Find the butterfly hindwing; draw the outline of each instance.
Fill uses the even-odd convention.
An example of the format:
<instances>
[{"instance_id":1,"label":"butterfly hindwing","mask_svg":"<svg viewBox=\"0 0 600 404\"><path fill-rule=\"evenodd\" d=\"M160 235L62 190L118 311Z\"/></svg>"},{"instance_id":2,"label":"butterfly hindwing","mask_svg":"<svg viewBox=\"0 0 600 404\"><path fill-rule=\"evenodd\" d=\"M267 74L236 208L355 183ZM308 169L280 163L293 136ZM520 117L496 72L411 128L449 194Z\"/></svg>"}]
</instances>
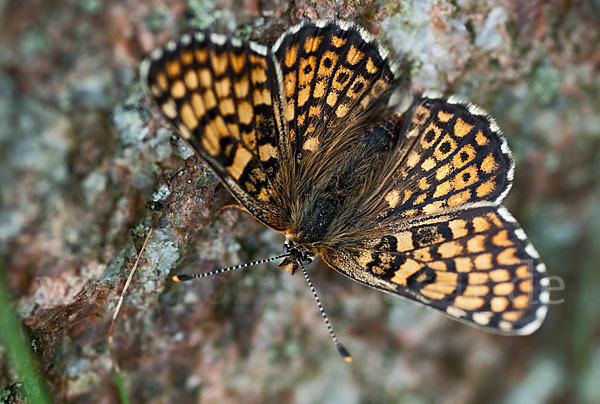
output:
<instances>
[{"instance_id":1,"label":"butterfly hindwing","mask_svg":"<svg viewBox=\"0 0 600 404\"><path fill-rule=\"evenodd\" d=\"M516 221L504 207L484 207L423 219L386 236L363 241L354 245L345 247L341 252L329 251L323 253L324 260L335 269L347 276L369 286L402 296L436 309L455 318L496 332L510 334L528 334L537 329L545 315L548 296L544 264L539 261L539 256Z\"/></svg>"},{"instance_id":2,"label":"butterfly hindwing","mask_svg":"<svg viewBox=\"0 0 600 404\"><path fill-rule=\"evenodd\" d=\"M466 104L454 99L421 98L416 100L405 114L404 127L400 130L403 136L391 157L396 166L393 170L395 176L389 180L388 194L384 196L388 203L386 216L395 216L405 220L484 203L500 203L510 188L514 167L512 155L500 130L492 118L476 106Z\"/></svg>"},{"instance_id":3,"label":"butterfly hindwing","mask_svg":"<svg viewBox=\"0 0 600 404\"><path fill-rule=\"evenodd\" d=\"M279 139L282 128L279 89L274 59L269 49L259 45L204 32L199 32L193 35L185 35L177 42L171 42L164 49L154 52L142 71L152 95L163 113L178 131L208 163L242 205L262 222L278 230L282 228L278 207L273 202L276 185L282 170Z\"/></svg>"}]
</instances>

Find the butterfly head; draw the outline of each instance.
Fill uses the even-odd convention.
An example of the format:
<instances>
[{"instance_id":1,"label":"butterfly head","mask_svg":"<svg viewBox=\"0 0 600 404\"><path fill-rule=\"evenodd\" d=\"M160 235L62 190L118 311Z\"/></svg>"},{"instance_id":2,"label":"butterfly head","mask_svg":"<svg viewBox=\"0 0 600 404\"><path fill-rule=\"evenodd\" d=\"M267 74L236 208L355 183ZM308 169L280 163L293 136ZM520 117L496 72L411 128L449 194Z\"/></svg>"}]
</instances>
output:
<instances>
[{"instance_id":1,"label":"butterfly head","mask_svg":"<svg viewBox=\"0 0 600 404\"><path fill-rule=\"evenodd\" d=\"M293 275L300 267L302 265L306 265L312 262L314 255L304 249L301 248L292 243L293 242L286 241L283 247L284 253L289 254L279 265L279 268L287 270Z\"/></svg>"}]
</instances>

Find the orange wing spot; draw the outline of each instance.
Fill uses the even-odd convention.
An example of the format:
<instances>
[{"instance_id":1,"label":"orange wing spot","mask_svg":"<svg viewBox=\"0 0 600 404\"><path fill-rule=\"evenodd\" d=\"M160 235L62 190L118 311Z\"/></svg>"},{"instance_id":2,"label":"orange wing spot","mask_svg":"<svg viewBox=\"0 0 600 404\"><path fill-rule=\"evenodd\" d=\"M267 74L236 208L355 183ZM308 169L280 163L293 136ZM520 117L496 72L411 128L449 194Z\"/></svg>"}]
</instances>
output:
<instances>
[{"instance_id":1,"label":"orange wing spot","mask_svg":"<svg viewBox=\"0 0 600 404\"><path fill-rule=\"evenodd\" d=\"M284 112L284 116L286 120L286 121L290 122L291 121L295 118L295 113L296 109L293 102L289 102L285 105ZM289 134L293 137L292 133Z\"/></svg>"},{"instance_id":2,"label":"orange wing spot","mask_svg":"<svg viewBox=\"0 0 600 404\"><path fill-rule=\"evenodd\" d=\"M215 157L220 154L221 149L220 147L219 138L216 130L212 122L205 126L204 131L204 135L201 140L202 145L208 152L211 156Z\"/></svg>"},{"instance_id":3,"label":"orange wing spot","mask_svg":"<svg viewBox=\"0 0 600 404\"><path fill-rule=\"evenodd\" d=\"M430 290L430 289L423 288L422 290L421 288L421 294L426 297L435 300L442 300L446 295L440 292Z\"/></svg>"},{"instance_id":4,"label":"orange wing spot","mask_svg":"<svg viewBox=\"0 0 600 404\"><path fill-rule=\"evenodd\" d=\"M290 68L296 63L298 54L299 44L295 44L295 45L289 47L286 51L284 62L286 67Z\"/></svg>"},{"instance_id":5,"label":"orange wing spot","mask_svg":"<svg viewBox=\"0 0 600 404\"><path fill-rule=\"evenodd\" d=\"M423 203L427 198L427 194L426 193L422 193L424 194L420 194L418 197L417 196L413 202L413 205L419 205Z\"/></svg>"},{"instance_id":6,"label":"orange wing spot","mask_svg":"<svg viewBox=\"0 0 600 404\"><path fill-rule=\"evenodd\" d=\"M181 54L181 59L184 65L189 65L193 62L194 58L194 56L192 52L190 51L186 51Z\"/></svg>"},{"instance_id":7,"label":"orange wing spot","mask_svg":"<svg viewBox=\"0 0 600 404\"><path fill-rule=\"evenodd\" d=\"M475 141L476 141L478 145L482 146L486 145L489 141L489 139L480 131L479 130L475 136Z\"/></svg>"},{"instance_id":8,"label":"orange wing spot","mask_svg":"<svg viewBox=\"0 0 600 404\"><path fill-rule=\"evenodd\" d=\"M309 111L309 116L319 116L321 113L321 105L317 105L315 106L310 106Z\"/></svg>"},{"instance_id":9,"label":"orange wing spot","mask_svg":"<svg viewBox=\"0 0 600 404\"><path fill-rule=\"evenodd\" d=\"M336 110L336 115L338 118L342 118L346 116L347 115L349 111L349 107L346 105L339 105L337 109Z\"/></svg>"},{"instance_id":10,"label":"orange wing spot","mask_svg":"<svg viewBox=\"0 0 600 404\"><path fill-rule=\"evenodd\" d=\"M163 72L159 72L156 76L156 81L160 89L164 92L168 89L168 82L166 74Z\"/></svg>"},{"instance_id":11,"label":"orange wing spot","mask_svg":"<svg viewBox=\"0 0 600 404\"><path fill-rule=\"evenodd\" d=\"M489 292L489 287L484 285L470 285L465 288L463 295L466 296L486 296Z\"/></svg>"},{"instance_id":12,"label":"orange wing spot","mask_svg":"<svg viewBox=\"0 0 600 404\"><path fill-rule=\"evenodd\" d=\"M317 75L321 77L329 78L333 70L337 63L339 56L334 52L330 51L326 51L321 58L318 71L317 70Z\"/></svg>"},{"instance_id":13,"label":"orange wing spot","mask_svg":"<svg viewBox=\"0 0 600 404\"><path fill-rule=\"evenodd\" d=\"M434 282L436 283L429 284L424 287L421 289L421 293L425 294L424 292L440 293L444 295L448 295L452 293L453 293L456 288L456 284L450 284L440 283Z\"/></svg>"},{"instance_id":14,"label":"orange wing spot","mask_svg":"<svg viewBox=\"0 0 600 404\"><path fill-rule=\"evenodd\" d=\"M490 212L486 214L486 217L497 227L502 227L503 225L502 221L501 221L495 213L491 212Z\"/></svg>"},{"instance_id":15,"label":"orange wing spot","mask_svg":"<svg viewBox=\"0 0 600 404\"><path fill-rule=\"evenodd\" d=\"M205 107L201 97L198 93L194 92L191 97L191 104L193 109L196 116L200 117L204 116L204 115L206 111Z\"/></svg>"},{"instance_id":16,"label":"orange wing spot","mask_svg":"<svg viewBox=\"0 0 600 404\"><path fill-rule=\"evenodd\" d=\"M430 123L424 132L424 136L422 136L420 144L423 148L427 149L431 147L437 140L442 133L442 129L434 124Z\"/></svg>"},{"instance_id":17,"label":"orange wing spot","mask_svg":"<svg viewBox=\"0 0 600 404\"><path fill-rule=\"evenodd\" d=\"M253 94L253 99L254 105L266 105L270 106L272 104L271 93L267 88L261 90L259 89L254 89Z\"/></svg>"},{"instance_id":18,"label":"orange wing spot","mask_svg":"<svg viewBox=\"0 0 600 404\"><path fill-rule=\"evenodd\" d=\"M489 272L490 279L494 282L506 282L510 280L510 272L505 269L497 269Z\"/></svg>"},{"instance_id":19,"label":"orange wing spot","mask_svg":"<svg viewBox=\"0 0 600 404\"><path fill-rule=\"evenodd\" d=\"M396 189L391 191L390 191L386 194L384 198L390 208L394 208L399 204L400 200L400 191Z\"/></svg>"},{"instance_id":20,"label":"orange wing spot","mask_svg":"<svg viewBox=\"0 0 600 404\"><path fill-rule=\"evenodd\" d=\"M319 48L322 39L321 35L317 37L312 37L306 38L304 45L304 49L306 53L309 53L316 52Z\"/></svg>"},{"instance_id":21,"label":"orange wing spot","mask_svg":"<svg viewBox=\"0 0 600 404\"><path fill-rule=\"evenodd\" d=\"M374 74L378 72L379 70L379 68L374 64L373 60L369 57L366 64L366 69L369 74Z\"/></svg>"},{"instance_id":22,"label":"orange wing spot","mask_svg":"<svg viewBox=\"0 0 600 404\"><path fill-rule=\"evenodd\" d=\"M515 273L518 278L528 278L530 275L529 269L528 265L521 265L516 269Z\"/></svg>"},{"instance_id":23,"label":"orange wing spot","mask_svg":"<svg viewBox=\"0 0 600 404\"><path fill-rule=\"evenodd\" d=\"M488 325L491 319L492 313L488 312L474 312L472 316L473 321L481 325Z\"/></svg>"},{"instance_id":24,"label":"orange wing spot","mask_svg":"<svg viewBox=\"0 0 600 404\"><path fill-rule=\"evenodd\" d=\"M426 262L434 260L433 259L432 255L431 257L430 249L426 247L425 248L421 248L413 251L413 257L422 262Z\"/></svg>"},{"instance_id":25,"label":"orange wing spot","mask_svg":"<svg viewBox=\"0 0 600 404\"><path fill-rule=\"evenodd\" d=\"M514 307L518 309L523 309L528 307L529 305L529 299L527 295L520 295L516 297L515 297L512 302Z\"/></svg>"},{"instance_id":26,"label":"orange wing spot","mask_svg":"<svg viewBox=\"0 0 600 404\"><path fill-rule=\"evenodd\" d=\"M269 143L265 143L267 144L260 145L259 148L259 157L262 162L265 162L272 158L277 158L278 154L278 152L276 148L271 144Z\"/></svg>"},{"instance_id":27,"label":"orange wing spot","mask_svg":"<svg viewBox=\"0 0 600 404\"><path fill-rule=\"evenodd\" d=\"M494 295L501 296L505 296L510 294L514 291L514 287L513 283L509 282L505 282L497 284L493 287L493 291Z\"/></svg>"},{"instance_id":28,"label":"orange wing spot","mask_svg":"<svg viewBox=\"0 0 600 404\"><path fill-rule=\"evenodd\" d=\"M473 184L479 180L479 177L477 169L474 165L467 167L460 172L454 177L453 181L453 185L456 190L459 190L467 187Z\"/></svg>"},{"instance_id":29,"label":"orange wing spot","mask_svg":"<svg viewBox=\"0 0 600 404\"><path fill-rule=\"evenodd\" d=\"M197 62L200 64L204 64L207 60L207 53L206 49L198 49L194 52Z\"/></svg>"},{"instance_id":30,"label":"orange wing spot","mask_svg":"<svg viewBox=\"0 0 600 404\"><path fill-rule=\"evenodd\" d=\"M182 81L180 80L176 80L172 85L170 90L173 97L177 99L183 98L186 94L186 88Z\"/></svg>"},{"instance_id":31,"label":"orange wing spot","mask_svg":"<svg viewBox=\"0 0 600 404\"><path fill-rule=\"evenodd\" d=\"M209 89L204 92L203 97L204 103L206 108L210 110L211 109L217 106L217 100L213 91Z\"/></svg>"},{"instance_id":32,"label":"orange wing spot","mask_svg":"<svg viewBox=\"0 0 600 404\"><path fill-rule=\"evenodd\" d=\"M228 99L221 100L218 105L219 105L219 110L222 114L226 116L233 115L235 112L235 105L232 99L230 98L226 98Z\"/></svg>"},{"instance_id":33,"label":"orange wing spot","mask_svg":"<svg viewBox=\"0 0 600 404\"><path fill-rule=\"evenodd\" d=\"M468 230L466 227L467 223L465 220L459 219L454 219L456 220L451 220L448 224L452 232L453 239L457 239L465 236L468 234Z\"/></svg>"},{"instance_id":34,"label":"orange wing spot","mask_svg":"<svg viewBox=\"0 0 600 404\"><path fill-rule=\"evenodd\" d=\"M463 250L463 248L459 243L454 241L450 241L442 244L438 247L438 252L441 256L443 258L451 258L461 254Z\"/></svg>"},{"instance_id":35,"label":"orange wing spot","mask_svg":"<svg viewBox=\"0 0 600 404\"><path fill-rule=\"evenodd\" d=\"M403 198L402 203L406 203L406 201L408 201L413 194L414 192L408 189L405 189Z\"/></svg>"},{"instance_id":36,"label":"orange wing spot","mask_svg":"<svg viewBox=\"0 0 600 404\"><path fill-rule=\"evenodd\" d=\"M252 154L246 149L240 146L238 146L234 155L232 164L226 168L228 171L235 180L239 180L241 176L249 162L252 158Z\"/></svg>"},{"instance_id":37,"label":"orange wing spot","mask_svg":"<svg viewBox=\"0 0 600 404\"><path fill-rule=\"evenodd\" d=\"M198 79L197 75L195 71L191 69L190 69L188 70L187 70L184 76L185 85L191 90L195 90L198 86Z\"/></svg>"},{"instance_id":38,"label":"orange wing spot","mask_svg":"<svg viewBox=\"0 0 600 404\"><path fill-rule=\"evenodd\" d=\"M393 282L400 285L406 285L406 281L408 277L409 277L415 273L423 267L423 264L421 264L416 261L409 258L404 264L402 264L398 270L394 272L394 277L390 280Z\"/></svg>"},{"instance_id":39,"label":"orange wing spot","mask_svg":"<svg viewBox=\"0 0 600 404\"><path fill-rule=\"evenodd\" d=\"M232 53L230 53L230 63L235 74L239 74L244 68L246 65L246 55L244 54L236 55Z\"/></svg>"},{"instance_id":40,"label":"orange wing spot","mask_svg":"<svg viewBox=\"0 0 600 404\"><path fill-rule=\"evenodd\" d=\"M488 195L493 192L496 188L496 184L494 180L489 180L479 185L476 189L476 193L478 197L482 197Z\"/></svg>"},{"instance_id":41,"label":"orange wing spot","mask_svg":"<svg viewBox=\"0 0 600 404\"><path fill-rule=\"evenodd\" d=\"M253 69L250 75L252 83L255 84L262 84L266 82L267 80L266 70L262 68L258 67L254 69Z\"/></svg>"},{"instance_id":42,"label":"orange wing spot","mask_svg":"<svg viewBox=\"0 0 600 404\"><path fill-rule=\"evenodd\" d=\"M306 116L306 112L298 116L296 122L299 127L303 126L305 122Z\"/></svg>"},{"instance_id":43,"label":"orange wing spot","mask_svg":"<svg viewBox=\"0 0 600 404\"><path fill-rule=\"evenodd\" d=\"M396 234L395 237L397 241L397 251L400 252L409 251L413 249L414 247L412 235L412 232L408 231L404 231Z\"/></svg>"},{"instance_id":44,"label":"orange wing spot","mask_svg":"<svg viewBox=\"0 0 600 404\"><path fill-rule=\"evenodd\" d=\"M290 99L295 94L296 86L296 77L295 72L291 72L287 74L286 73L284 80L284 86L287 98Z\"/></svg>"},{"instance_id":45,"label":"orange wing spot","mask_svg":"<svg viewBox=\"0 0 600 404\"><path fill-rule=\"evenodd\" d=\"M213 123L218 135L220 138L227 137L229 136L229 132L227 128L227 126L222 116L216 116L214 120L213 119Z\"/></svg>"},{"instance_id":46,"label":"orange wing spot","mask_svg":"<svg viewBox=\"0 0 600 404\"><path fill-rule=\"evenodd\" d=\"M499 265L514 265L522 263L522 260L514 255L518 249L514 248L508 248L503 251L499 253L496 259Z\"/></svg>"},{"instance_id":47,"label":"orange wing spot","mask_svg":"<svg viewBox=\"0 0 600 404\"><path fill-rule=\"evenodd\" d=\"M371 96L363 93L364 95L361 101L360 100L360 104L363 109L367 109L369 106L371 102L372 98Z\"/></svg>"},{"instance_id":48,"label":"orange wing spot","mask_svg":"<svg viewBox=\"0 0 600 404\"><path fill-rule=\"evenodd\" d=\"M412 151L409 155L406 162L407 166L411 168L416 166L419 161L420 161L420 154L414 151Z\"/></svg>"},{"instance_id":49,"label":"orange wing spot","mask_svg":"<svg viewBox=\"0 0 600 404\"><path fill-rule=\"evenodd\" d=\"M490 223L484 218L482 217L475 217L473 220L473 227L476 233L479 233L484 232L490 229L491 227Z\"/></svg>"},{"instance_id":50,"label":"orange wing spot","mask_svg":"<svg viewBox=\"0 0 600 404\"><path fill-rule=\"evenodd\" d=\"M326 81L323 79L316 81L315 86L313 92L313 97L316 98L320 98L324 95L325 91Z\"/></svg>"},{"instance_id":51,"label":"orange wing spot","mask_svg":"<svg viewBox=\"0 0 600 404\"><path fill-rule=\"evenodd\" d=\"M231 91L231 81L227 78L223 78L223 79L216 82L215 87L216 93L218 98L224 98L229 96Z\"/></svg>"},{"instance_id":52,"label":"orange wing spot","mask_svg":"<svg viewBox=\"0 0 600 404\"><path fill-rule=\"evenodd\" d=\"M528 294L529 293L533 290L533 286L531 281L529 280L524 280L519 283L519 289L523 292Z\"/></svg>"},{"instance_id":53,"label":"orange wing spot","mask_svg":"<svg viewBox=\"0 0 600 404\"><path fill-rule=\"evenodd\" d=\"M212 86L212 76L209 69L204 68L199 70L198 74L200 81L201 84L203 88L208 88Z\"/></svg>"},{"instance_id":54,"label":"orange wing spot","mask_svg":"<svg viewBox=\"0 0 600 404\"><path fill-rule=\"evenodd\" d=\"M229 65L228 60L228 56L225 52L218 54L213 50L210 51L211 55L210 60L212 68L215 74L215 75L219 76L225 73L228 65Z\"/></svg>"},{"instance_id":55,"label":"orange wing spot","mask_svg":"<svg viewBox=\"0 0 600 404\"><path fill-rule=\"evenodd\" d=\"M452 185L449 181L445 181L437 186L435 191L433 195L433 198L437 198L441 196L447 195L452 189Z\"/></svg>"},{"instance_id":56,"label":"orange wing spot","mask_svg":"<svg viewBox=\"0 0 600 404\"><path fill-rule=\"evenodd\" d=\"M167 62L166 65L166 70L167 74L170 78L174 78L178 77L181 73L181 66L178 60L172 60L174 61Z\"/></svg>"},{"instance_id":57,"label":"orange wing spot","mask_svg":"<svg viewBox=\"0 0 600 404\"><path fill-rule=\"evenodd\" d=\"M303 145L303 149L306 150L313 152L317 151L319 147L319 141L318 137L311 137L305 141Z\"/></svg>"},{"instance_id":58,"label":"orange wing spot","mask_svg":"<svg viewBox=\"0 0 600 404\"><path fill-rule=\"evenodd\" d=\"M230 134L234 137L239 140L240 138L239 128L238 125L234 124L227 124L227 129Z\"/></svg>"},{"instance_id":59,"label":"orange wing spot","mask_svg":"<svg viewBox=\"0 0 600 404\"><path fill-rule=\"evenodd\" d=\"M356 65L358 63L362 60L364 56L364 52L359 51L354 45L351 45L350 49L348 51L346 58L347 62L352 65Z\"/></svg>"},{"instance_id":60,"label":"orange wing spot","mask_svg":"<svg viewBox=\"0 0 600 404\"><path fill-rule=\"evenodd\" d=\"M492 254L488 253L484 253L477 256L476 256L474 260L475 268L479 270L487 270L492 268L493 267L492 260Z\"/></svg>"},{"instance_id":61,"label":"orange wing spot","mask_svg":"<svg viewBox=\"0 0 600 404\"><path fill-rule=\"evenodd\" d=\"M457 272L461 272L463 273L470 272L473 268L473 263L470 257L459 257L454 259L455 266Z\"/></svg>"},{"instance_id":62,"label":"orange wing spot","mask_svg":"<svg viewBox=\"0 0 600 404\"><path fill-rule=\"evenodd\" d=\"M454 165L455 169L459 169L463 167L475 158L476 152L473 146L468 144L461 147L461 148L454 156L452 160L452 164Z\"/></svg>"},{"instance_id":63,"label":"orange wing spot","mask_svg":"<svg viewBox=\"0 0 600 404\"><path fill-rule=\"evenodd\" d=\"M307 102L310 97L310 86L306 86L299 91L298 96L298 107L302 107Z\"/></svg>"},{"instance_id":64,"label":"orange wing spot","mask_svg":"<svg viewBox=\"0 0 600 404\"><path fill-rule=\"evenodd\" d=\"M443 207L444 201L436 201L426 205L422 208L424 214L429 214L437 212Z\"/></svg>"},{"instance_id":65,"label":"orange wing spot","mask_svg":"<svg viewBox=\"0 0 600 404\"><path fill-rule=\"evenodd\" d=\"M344 90L350 81L354 74L354 71L340 66L337 70L331 83L332 88L339 91Z\"/></svg>"},{"instance_id":66,"label":"orange wing spot","mask_svg":"<svg viewBox=\"0 0 600 404\"><path fill-rule=\"evenodd\" d=\"M252 64L261 66L266 69L267 67L267 60L262 56L257 55L253 54L249 54L249 59Z\"/></svg>"},{"instance_id":67,"label":"orange wing spot","mask_svg":"<svg viewBox=\"0 0 600 404\"><path fill-rule=\"evenodd\" d=\"M445 164L436 170L436 178L439 182L440 181L449 175L452 171L452 166L449 164Z\"/></svg>"},{"instance_id":68,"label":"orange wing spot","mask_svg":"<svg viewBox=\"0 0 600 404\"><path fill-rule=\"evenodd\" d=\"M192 133L183 123L179 123L177 126L178 133L185 139L189 139L192 137Z\"/></svg>"},{"instance_id":69,"label":"orange wing spot","mask_svg":"<svg viewBox=\"0 0 600 404\"><path fill-rule=\"evenodd\" d=\"M430 157L429 157L421 164L421 168L425 171L429 171L436 166L436 163L434 159Z\"/></svg>"},{"instance_id":70,"label":"orange wing spot","mask_svg":"<svg viewBox=\"0 0 600 404\"><path fill-rule=\"evenodd\" d=\"M358 74L353 81L353 84L349 88L346 94L350 99L356 99L365 92L368 88L369 83L362 75Z\"/></svg>"},{"instance_id":71,"label":"orange wing spot","mask_svg":"<svg viewBox=\"0 0 600 404\"><path fill-rule=\"evenodd\" d=\"M328 94L326 101L326 102L330 107L334 107L337 102L338 95L336 92L332 91Z\"/></svg>"},{"instance_id":72,"label":"orange wing spot","mask_svg":"<svg viewBox=\"0 0 600 404\"><path fill-rule=\"evenodd\" d=\"M487 173L491 173L497 169L498 167L494 158L492 154L490 152L484 159L480 166L481 170Z\"/></svg>"},{"instance_id":73,"label":"orange wing spot","mask_svg":"<svg viewBox=\"0 0 600 404\"><path fill-rule=\"evenodd\" d=\"M474 126L467 123L460 118L458 118L454 126L454 132L455 136L459 137L463 137L469 133L472 129L473 127Z\"/></svg>"},{"instance_id":74,"label":"orange wing spot","mask_svg":"<svg viewBox=\"0 0 600 404\"><path fill-rule=\"evenodd\" d=\"M489 278L486 272L472 272L468 274L468 282L471 286L472 285L484 284L488 282Z\"/></svg>"},{"instance_id":75,"label":"orange wing spot","mask_svg":"<svg viewBox=\"0 0 600 404\"><path fill-rule=\"evenodd\" d=\"M492 241L494 245L505 247L512 245L513 245L513 243L508 237L508 230L502 230L492 237Z\"/></svg>"},{"instance_id":76,"label":"orange wing spot","mask_svg":"<svg viewBox=\"0 0 600 404\"><path fill-rule=\"evenodd\" d=\"M418 210L416 209L411 209L409 210L403 211L402 214L403 217L411 217L417 214L418 212Z\"/></svg>"},{"instance_id":77,"label":"orange wing spot","mask_svg":"<svg viewBox=\"0 0 600 404\"><path fill-rule=\"evenodd\" d=\"M429 262L428 265L431 268L437 271L445 271L447 270L447 266L445 262L443 261L436 261L432 262Z\"/></svg>"},{"instance_id":78,"label":"orange wing spot","mask_svg":"<svg viewBox=\"0 0 600 404\"><path fill-rule=\"evenodd\" d=\"M298 82L300 87L305 86L313 80L315 74L316 66L316 56L311 56L307 58L301 58L298 70Z\"/></svg>"},{"instance_id":79,"label":"orange wing spot","mask_svg":"<svg viewBox=\"0 0 600 404\"><path fill-rule=\"evenodd\" d=\"M347 39L341 38L334 35L333 37L332 35L331 43L334 47L338 48L344 46L347 41Z\"/></svg>"},{"instance_id":80,"label":"orange wing spot","mask_svg":"<svg viewBox=\"0 0 600 404\"><path fill-rule=\"evenodd\" d=\"M467 242L467 251L470 253L476 253L481 252L485 250L485 235L477 235L470 238Z\"/></svg>"},{"instance_id":81,"label":"orange wing spot","mask_svg":"<svg viewBox=\"0 0 600 404\"><path fill-rule=\"evenodd\" d=\"M161 105L161 109L166 116L172 119L174 119L177 115L176 105L173 99L169 98L165 103Z\"/></svg>"},{"instance_id":82,"label":"orange wing spot","mask_svg":"<svg viewBox=\"0 0 600 404\"><path fill-rule=\"evenodd\" d=\"M479 309L484 305L484 299L480 297L464 296L457 296L454 301L454 305L465 310L471 311Z\"/></svg>"},{"instance_id":83,"label":"orange wing spot","mask_svg":"<svg viewBox=\"0 0 600 404\"><path fill-rule=\"evenodd\" d=\"M424 106L423 105L419 105L416 109L413 116L412 120L412 124L413 123L417 126L423 125L429 118L430 114L430 110Z\"/></svg>"},{"instance_id":84,"label":"orange wing spot","mask_svg":"<svg viewBox=\"0 0 600 404\"><path fill-rule=\"evenodd\" d=\"M514 322L519 320L524 314L524 312L522 311L509 311L511 312L506 312L502 314L502 318L505 320Z\"/></svg>"},{"instance_id":85,"label":"orange wing spot","mask_svg":"<svg viewBox=\"0 0 600 404\"><path fill-rule=\"evenodd\" d=\"M468 189L466 190L461 192L457 194L451 196L448 200L448 205L451 206L457 206L462 205L469 201L471 198L471 191L472 190Z\"/></svg>"},{"instance_id":86,"label":"orange wing spot","mask_svg":"<svg viewBox=\"0 0 600 404\"><path fill-rule=\"evenodd\" d=\"M184 124L188 129L192 131L196 129L198 125L198 120L192 108L189 103L184 103L180 110L180 115L182 120Z\"/></svg>"},{"instance_id":87,"label":"orange wing spot","mask_svg":"<svg viewBox=\"0 0 600 404\"><path fill-rule=\"evenodd\" d=\"M457 149L457 143L447 133L440 141L436 147L434 153L435 158L439 161L441 161L445 159Z\"/></svg>"},{"instance_id":88,"label":"orange wing spot","mask_svg":"<svg viewBox=\"0 0 600 404\"><path fill-rule=\"evenodd\" d=\"M455 114L448 112L440 110L439 112L438 110L438 120L442 122L449 122Z\"/></svg>"},{"instance_id":89,"label":"orange wing spot","mask_svg":"<svg viewBox=\"0 0 600 404\"><path fill-rule=\"evenodd\" d=\"M509 304L509 300L505 297L496 296L491 299L490 304L492 311L497 312L501 312L505 311Z\"/></svg>"},{"instance_id":90,"label":"orange wing spot","mask_svg":"<svg viewBox=\"0 0 600 404\"><path fill-rule=\"evenodd\" d=\"M246 125L250 124L252 122L254 115L254 111L252 106L249 102L243 101L244 102L240 102L238 106L238 110L239 122Z\"/></svg>"}]
</instances>

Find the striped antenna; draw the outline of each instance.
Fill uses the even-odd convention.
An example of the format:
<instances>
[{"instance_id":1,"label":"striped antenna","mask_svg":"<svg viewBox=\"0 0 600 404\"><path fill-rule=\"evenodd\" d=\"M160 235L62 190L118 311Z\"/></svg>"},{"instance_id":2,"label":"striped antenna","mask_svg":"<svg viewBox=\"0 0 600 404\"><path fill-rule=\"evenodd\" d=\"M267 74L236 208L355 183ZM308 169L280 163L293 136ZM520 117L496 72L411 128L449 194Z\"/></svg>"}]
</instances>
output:
<instances>
[{"instance_id":1,"label":"striped antenna","mask_svg":"<svg viewBox=\"0 0 600 404\"><path fill-rule=\"evenodd\" d=\"M174 282L182 282L202 278L209 276L215 275L234 270L242 269L251 266L259 264L265 263L284 258L290 255L290 253L286 253L278 256L265 259L259 260L253 262L241 264L234 266L226 268L222 268L214 270L209 272L197 274L187 274L175 275L171 277Z\"/></svg>"},{"instance_id":2,"label":"striped antenna","mask_svg":"<svg viewBox=\"0 0 600 404\"><path fill-rule=\"evenodd\" d=\"M303 274L308 285L315 299L322 317L326 325L330 335L339 353L342 357L345 362L352 363L352 357L348 350L344 346L338 339L328 319L328 317L321 303L315 288L312 283L304 266L301 261L299 261Z\"/></svg>"}]
</instances>

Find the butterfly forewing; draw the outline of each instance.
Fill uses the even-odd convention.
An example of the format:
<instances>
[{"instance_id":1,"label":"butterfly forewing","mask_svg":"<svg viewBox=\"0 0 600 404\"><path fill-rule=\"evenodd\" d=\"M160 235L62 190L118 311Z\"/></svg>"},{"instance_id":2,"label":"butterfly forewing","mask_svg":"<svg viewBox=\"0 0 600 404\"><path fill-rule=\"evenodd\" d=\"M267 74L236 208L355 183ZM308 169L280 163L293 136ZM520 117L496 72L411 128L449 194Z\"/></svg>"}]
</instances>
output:
<instances>
[{"instance_id":1,"label":"butterfly forewing","mask_svg":"<svg viewBox=\"0 0 600 404\"><path fill-rule=\"evenodd\" d=\"M352 133L364 129L365 123L385 106L394 80L392 68L386 58L388 53L378 46L375 39L363 29L351 23L326 21L318 21L297 26L284 33L274 46L274 52L279 62L282 74L284 97L284 115L293 152L297 156L302 153L311 152L325 153L337 143L349 138Z\"/></svg>"},{"instance_id":2,"label":"butterfly forewing","mask_svg":"<svg viewBox=\"0 0 600 404\"><path fill-rule=\"evenodd\" d=\"M219 35L200 32L193 35L186 35L178 42L172 42L164 49L155 53L145 71L147 84L159 107L184 139L188 141L208 163L242 205L262 222L277 230L283 229L280 210L273 200L282 170L279 139L282 128L281 102L279 96L277 75L272 54L267 48L251 43L228 39Z\"/></svg>"}]
</instances>

